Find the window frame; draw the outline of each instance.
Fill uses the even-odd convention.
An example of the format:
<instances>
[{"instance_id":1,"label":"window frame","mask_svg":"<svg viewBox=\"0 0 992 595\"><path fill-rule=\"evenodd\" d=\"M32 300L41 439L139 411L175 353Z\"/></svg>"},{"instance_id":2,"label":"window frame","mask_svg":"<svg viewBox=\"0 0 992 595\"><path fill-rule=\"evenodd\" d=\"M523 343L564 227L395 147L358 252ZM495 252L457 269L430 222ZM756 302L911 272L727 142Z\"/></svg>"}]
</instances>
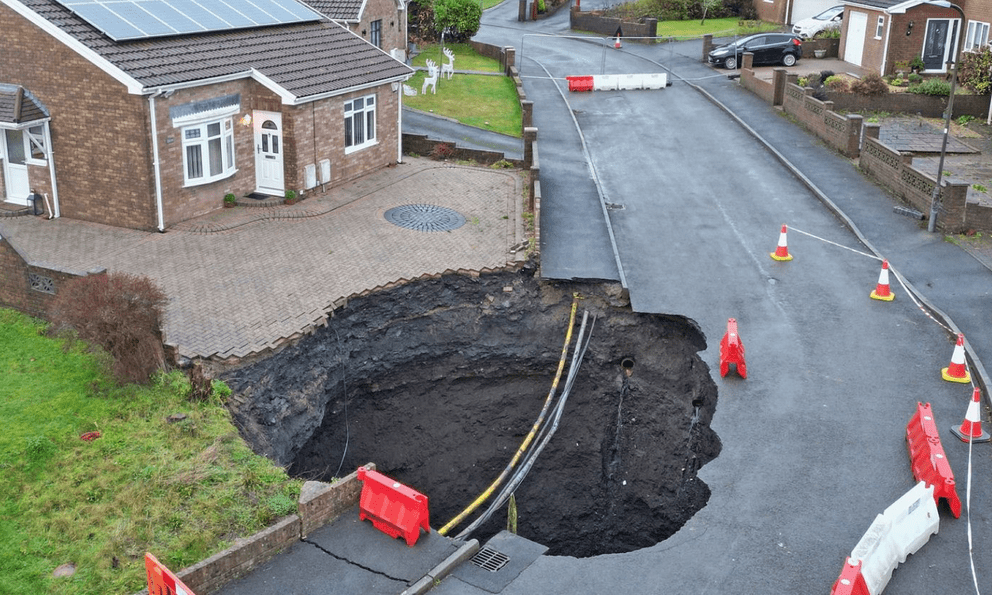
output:
<instances>
[{"instance_id":1,"label":"window frame","mask_svg":"<svg viewBox=\"0 0 992 595\"><path fill-rule=\"evenodd\" d=\"M47 155L48 155L45 130L45 124L37 124L23 129L23 137L25 156L25 163L30 165L45 166L48 164ZM41 157L35 157L35 149L41 154Z\"/></svg>"},{"instance_id":2,"label":"window frame","mask_svg":"<svg viewBox=\"0 0 992 595\"><path fill-rule=\"evenodd\" d=\"M881 40L884 32L885 21L885 17L883 15L879 15L877 18L875 35L873 39Z\"/></svg>"},{"instance_id":3,"label":"window frame","mask_svg":"<svg viewBox=\"0 0 992 595\"><path fill-rule=\"evenodd\" d=\"M371 21L370 26L370 35L369 40L371 44L381 49L382 49L382 19Z\"/></svg>"},{"instance_id":4,"label":"window frame","mask_svg":"<svg viewBox=\"0 0 992 595\"><path fill-rule=\"evenodd\" d=\"M377 99L375 93L345 101L343 105L344 123L344 142L345 154L349 154L378 144L377 133ZM361 122L360 131L362 139L356 143L356 132L360 128L355 126L356 121ZM362 106L356 110L355 106L358 101Z\"/></svg>"},{"instance_id":5,"label":"window frame","mask_svg":"<svg viewBox=\"0 0 992 595\"><path fill-rule=\"evenodd\" d=\"M199 121L185 122L179 127L181 142L181 157L183 165L183 187L193 187L208 184L231 177L237 173L236 156L234 141L234 124L232 116L205 118ZM199 163L201 175L194 177L190 177L190 149L195 146L200 148ZM211 143L215 140L219 140L220 171L215 174L210 174L211 160ZM195 138L187 138L187 132L197 130L200 134ZM212 136L210 130L211 125L218 125L220 131Z\"/></svg>"},{"instance_id":6,"label":"window frame","mask_svg":"<svg viewBox=\"0 0 992 595\"><path fill-rule=\"evenodd\" d=\"M964 48L964 51L971 51L980 49L989 43L990 23L973 20L969 20L967 25ZM981 33L981 39L977 44L973 42L973 38L977 33Z\"/></svg>"}]
</instances>

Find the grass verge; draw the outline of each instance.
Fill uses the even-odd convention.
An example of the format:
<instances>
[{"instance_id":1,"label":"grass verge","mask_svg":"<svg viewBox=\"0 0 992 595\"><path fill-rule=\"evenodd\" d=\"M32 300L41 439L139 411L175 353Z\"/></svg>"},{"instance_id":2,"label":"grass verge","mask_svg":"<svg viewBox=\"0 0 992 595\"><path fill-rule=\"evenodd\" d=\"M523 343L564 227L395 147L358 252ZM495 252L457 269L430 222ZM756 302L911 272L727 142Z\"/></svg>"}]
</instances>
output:
<instances>
[{"instance_id":1,"label":"grass verge","mask_svg":"<svg viewBox=\"0 0 992 595\"><path fill-rule=\"evenodd\" d=\"M417 91L417 95L402 98L405 106L454 119L464 124L520 138L521 111L513 80L501 75L498 61L479 55L467 44L445 44L455 53L455 69L498 73L494 75L480 75L457 73L450 79L439 78L436 87L437 93L420 94L426 73L420 70L406 83ZM425 67L427 58L442 63L440 46L435 45L422 48L421 53L412 60L415 67Z\"/></svg>"},{"instance_id":2,"label":"grass verge","mask_svg":"<svg viewBox=\"0 0 992 595\"><path fill-rule=\"evenodd\" d=\"M657 37L664 38L689 39L702 37L707 34L711 34L715 37L724 37L748 35L755 33L781 29L782 25L760 21L742 21L734 17L729 18L707 19L702 23L698 20L674 21L659 21L657 28Z\"/></svg>"},{"instance_id":3,"label":"grass verge","mask_svg":"<svg viewBox=\"0 0 992 595\"><path fill-rule=\"evenodd\" d=\"M209 402L190 403L188 379L178 372L158 376L150 387L118 386L108 377L102 356L88 352L82 344L70 345L43 335L44 324L8 309L0 309L0 413L6 424L0 436L0 550L0 593L65 594L128 594L144 587L143 555L148 550L176 571L228 547L235 539L253 534L280 516L294 512L301 482L287 477L284 470L251 452L240 438L223 403L227 388L218 382ZM71 577L53 578L52 570L68 562L77 569ZM100 431L96 440L82 441L81 433Z\"/></svg>"}]
</instances>

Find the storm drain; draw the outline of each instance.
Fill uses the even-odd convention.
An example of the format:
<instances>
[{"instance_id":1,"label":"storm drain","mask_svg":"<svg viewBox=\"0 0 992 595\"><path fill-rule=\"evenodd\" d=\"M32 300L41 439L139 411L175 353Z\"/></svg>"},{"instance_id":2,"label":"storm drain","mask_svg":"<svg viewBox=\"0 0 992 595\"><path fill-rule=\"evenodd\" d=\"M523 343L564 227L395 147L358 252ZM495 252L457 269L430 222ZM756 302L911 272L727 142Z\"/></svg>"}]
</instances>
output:
<instances>
[{"instance_id":1,"label":"storm drain","mask_svg":"<svg viewBox=\"0 0 992 595\"><path fill-rule=\"evenodd\" d=\"M471 563L490 572L496 572L505 566L509 561L509 557L502 553L488 547L482 547L470 560Z\"/></svg>"},{"instance_id":2,"label":"storm drain","mask_svg":"<svg viewBox=\"0 0 992 595\"><path fill-rule=\"evenodd\" d=\"M466 221L462 215L451 209L434 205L422 204L412 204L395 207L386 211L384 215L386 220L398 226L408 229L427 232L444 231L450 231L461 227Z\"/></svg>"}]
</instances>

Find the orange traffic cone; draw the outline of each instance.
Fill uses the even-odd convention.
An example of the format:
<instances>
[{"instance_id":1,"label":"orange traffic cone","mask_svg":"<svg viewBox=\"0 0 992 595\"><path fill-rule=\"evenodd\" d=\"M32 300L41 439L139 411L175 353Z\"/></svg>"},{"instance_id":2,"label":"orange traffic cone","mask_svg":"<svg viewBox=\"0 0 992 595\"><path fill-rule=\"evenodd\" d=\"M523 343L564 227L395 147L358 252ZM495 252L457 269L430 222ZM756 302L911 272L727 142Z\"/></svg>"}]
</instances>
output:
<instances>
[{"instance_id":1,"label":"orange traffic cone","mask_svg":"<svg viewBox=\"0 0 992 595\"><path fill-rule=\"evenodd\" d=\"M958 333L956 345L954 349L949 367L941 369L941 374L943 379L951 382L966 383L970 383L971 379L965 360L964 346L963 341L964 339L963 334Z\"/></svg>"},{"instance_id":2,"label":"orange traffic cone","mask_svg":"<svg viewBox=\"0 0 992 595\"><path fill-rule=\"evenodd\" d=\"M987 442L992 440L989 433L984 431L981 426L980 409L980 389L976 387L973 393L973 397L969 404L964 421L960 427L952 427L951 432L964 442Z\"/></svg>"},{"instance_id":3,"label":"orange traffic cone","mask_svg":"<svg viewBox=\"0 0 992 595\"><path fill-rule=\"evenodd\" d=\"M876 289L871 292L870 296L872 299L884 301L892 301L895 297L893 293L891 293L889 283L889 268L887 260L883 260L882 266Z\"/></svg>"},{"instance_id":4,"label":"orange traffic cone","mask_svg":"<svg viewBox=\"0 0 992 595\"><path fill-rule=\"evenodd\" d=\"M794 258L789 254L787 244L787 225L782 225L780 236L778 241L778 245L775 252L769 254L772 258L778 261L790 261Z\"/></svg>"}]
</instances>

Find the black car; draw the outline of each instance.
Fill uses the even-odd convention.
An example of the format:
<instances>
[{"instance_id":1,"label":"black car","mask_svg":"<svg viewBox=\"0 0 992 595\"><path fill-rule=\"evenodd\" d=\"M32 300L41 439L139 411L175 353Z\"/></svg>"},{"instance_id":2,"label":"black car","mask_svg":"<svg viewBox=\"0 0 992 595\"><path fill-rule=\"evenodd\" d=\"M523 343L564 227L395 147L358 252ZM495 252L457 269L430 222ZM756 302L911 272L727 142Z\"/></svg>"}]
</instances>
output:
<instances>
[{"instance_id":1,"label":"black car","mask_svg":"<svg viewBox=\"0 0 992 595\"><path fill-rule=\"evenodd\" d=\"M760 33L742 38L733 43L721 46L709 52L708 57L708 63L718 66L722 65L729 69L736 69L742 60L743 52L753 52L753 64L781 64L787 67L793 66L802 55L802 42L800 38L794 35L781 33Z\"/></svg>"}]
</instances>

